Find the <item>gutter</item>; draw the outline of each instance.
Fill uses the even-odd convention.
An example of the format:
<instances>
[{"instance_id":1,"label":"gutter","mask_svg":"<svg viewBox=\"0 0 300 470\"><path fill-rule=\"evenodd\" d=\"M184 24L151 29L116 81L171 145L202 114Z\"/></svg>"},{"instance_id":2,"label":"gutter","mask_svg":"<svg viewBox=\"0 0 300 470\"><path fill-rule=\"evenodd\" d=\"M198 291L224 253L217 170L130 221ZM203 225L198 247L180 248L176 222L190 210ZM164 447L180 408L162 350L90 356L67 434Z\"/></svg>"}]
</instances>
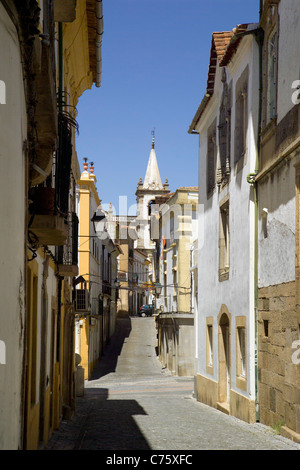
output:
<instances>
[{"instance_id":1,"label":"gutter","mask_svg":"<svg viewBox=\"0 0 300 470\"><path fill-rule=\"evenodd\" d=\"M101 47L102 43L103 29L103 13L102 0L96 0L96 17L97 21L96 42L95 41L96 49L96 87L100 87L101 86L102 64Z\"/></svg>"}]
</instances>

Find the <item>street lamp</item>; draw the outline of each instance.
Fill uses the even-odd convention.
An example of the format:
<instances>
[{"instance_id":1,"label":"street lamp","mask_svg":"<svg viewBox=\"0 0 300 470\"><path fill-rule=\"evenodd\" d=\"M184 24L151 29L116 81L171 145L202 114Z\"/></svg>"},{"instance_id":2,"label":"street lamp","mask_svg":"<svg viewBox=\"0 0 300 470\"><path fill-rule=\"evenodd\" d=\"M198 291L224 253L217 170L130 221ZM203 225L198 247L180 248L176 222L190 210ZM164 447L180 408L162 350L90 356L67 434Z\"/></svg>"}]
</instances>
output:
<instances>
[{"instance_id":1,"label":"street lamp","mask_svg":"<svg viewBox=\"0 0 300 470\"><path fill-rule=\"evenodd\" d=\"M160 283L156 283L155 288L155 292L157 296L158 298L161 293L162 287Z\"/></svg>"},{"instance_id":2,"label":"street lamp","mask_svg":"<svg viewBox=\"0 0 300 470\"><path fill-rule=\"evenodd\" d=\"M94 230L101 239L101 234L104 232L105 228L105 220L106 216L104 212L98 207L91 220L93 222Z\"/></svg>"}]
</instances>

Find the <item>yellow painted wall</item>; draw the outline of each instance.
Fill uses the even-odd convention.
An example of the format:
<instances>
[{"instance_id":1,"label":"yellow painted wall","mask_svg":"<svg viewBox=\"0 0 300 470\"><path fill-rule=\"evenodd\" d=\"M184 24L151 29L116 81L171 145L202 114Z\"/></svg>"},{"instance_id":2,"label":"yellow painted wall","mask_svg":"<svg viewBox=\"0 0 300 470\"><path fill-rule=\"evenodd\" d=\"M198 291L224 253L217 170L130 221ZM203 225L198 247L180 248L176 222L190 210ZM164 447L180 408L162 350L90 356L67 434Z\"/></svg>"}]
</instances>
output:
<instances>
[{"instance_id":1,"label":"yellow painted wall","mask_svg":"<svg viewBox=\"0 0 300 470\"><path fill-rule=\"evenodd\" d=\"M79 189L79 271L79 275L83 275L83 276L87 282L87 288L89 288L90 277L87 273L92 273L91 262L90 262L92 254L90 248L90 220L92 216L91 209L91 197L94 198L97 208L100 204L99 198L93 177L85 170L77 182ZM81 357L81 365L84 369L84 376L85 380L89 378L98 359L94 357L90 353L90 346L91 334L93 334L95 341L101 341L101 329L99 329L99 334L94 336L89 317L85 318L81 318L83 324L80 328L80 331L78 340L79 348L79 354Z\"/></svg>"},{"instance_id":2,"label":"yellow painted wall","mask_svg":"<svg viewBox=\"0 0 300 470\"><path fill-rule=\"evenodd\" d=\"M71 23L65 23L63 27L63 34L65 78L65 82L69 89L71 102L75 107L78 103L78 100L84 91L91 88L93 83L92 75L90 71L89 56L88 31L86 7L86 0L77 0L76 9L76 19Z\"/></svg>"},{"instance_id":3,"label":"yellow painted wall","mask_svg":"<svg viewBox=\"0 0 300 470\"><path fill-rule=\"evenodd\" d=\"M80 337L79 342L80 346L79 353L81 357L81 364L80 364L84 369L84 378L86 381L89 377L89 372L90 368L89 363L89 340L88 342L89 336L89 319L83 319L83 324L80 328Z\"/></svg>"},{"instance_id":4,"label":"yellow painted wall","mask_svg":"<svg viewBox=\"0 0 300 470\"><path fill-rule=\"evenodd\" d=\"M60 421L60 365L57 361L54 366L54 376L53 397L53 430L57 429L59 427Z\"/></svg>"},{"instance_id":5,"label":"yellow painted wall","mask_svg":"<svg viewBox=\"0 0 300 470\"><path fill-rule=\"evenodd\" d=\"M32 260L27 268L27 316L26 320L27 328L27 365L26 369L27 375L26 388L25 419L25 449L30 450L37 449L39 440L39 404L37 401L37 385L36 381L37 377L37 339L38 303L37 295L38 293L38 261Z\"/></svg>"},{"instance_id":6,"label":"yellow painted wall","mask_svg":"<svg viewBox=\"0 0 300 470\"><path fill-rule=\"evenodd\" d=\"M51 435L52 429L51 431L50 414L51 394L51 390L49 386L46 390L45 397L44 416L44 427L43 438L45 443L47 443Z\"/></svg>"}]
</instances>

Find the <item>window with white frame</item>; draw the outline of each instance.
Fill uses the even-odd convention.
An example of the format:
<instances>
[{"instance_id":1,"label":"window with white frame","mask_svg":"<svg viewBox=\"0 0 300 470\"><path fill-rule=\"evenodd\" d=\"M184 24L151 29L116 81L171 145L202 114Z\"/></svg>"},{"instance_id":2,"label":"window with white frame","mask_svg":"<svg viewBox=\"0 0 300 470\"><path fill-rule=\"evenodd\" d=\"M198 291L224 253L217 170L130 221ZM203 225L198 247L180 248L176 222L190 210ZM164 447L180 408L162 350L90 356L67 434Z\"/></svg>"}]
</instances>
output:
<instances>
[{"instance_id":1,"label":"window with white frame","mask_svg":"<svg viewBox=\"0 0 300 470\"><path fill-rule=\"evenodd\" d=\"M207 372L212 374L213 372L213 321L212 317L208 317L206 320L206 368Z\"/></svg>"}]
</instances>

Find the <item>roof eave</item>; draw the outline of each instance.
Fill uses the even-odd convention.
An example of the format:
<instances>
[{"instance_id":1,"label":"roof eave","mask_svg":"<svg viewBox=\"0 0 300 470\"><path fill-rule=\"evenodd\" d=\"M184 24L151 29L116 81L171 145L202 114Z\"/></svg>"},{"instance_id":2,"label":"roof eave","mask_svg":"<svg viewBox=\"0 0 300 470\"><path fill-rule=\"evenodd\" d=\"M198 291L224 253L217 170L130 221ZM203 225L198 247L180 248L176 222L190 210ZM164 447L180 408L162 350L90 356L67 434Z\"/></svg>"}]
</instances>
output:
<instances>
[{"instance_id":1,"label":"roof eave","mask_svg":"<svg viewBox=\"0 0 300 470\"><path fill-rule=\"evenodd\" d=\"M213 93L206 93L203 98L193 119L188 131L189 134L198 134L198 131L196 131L196 128L199 121L207 105L211 98Z\"/></svg>"}]
</instances>

